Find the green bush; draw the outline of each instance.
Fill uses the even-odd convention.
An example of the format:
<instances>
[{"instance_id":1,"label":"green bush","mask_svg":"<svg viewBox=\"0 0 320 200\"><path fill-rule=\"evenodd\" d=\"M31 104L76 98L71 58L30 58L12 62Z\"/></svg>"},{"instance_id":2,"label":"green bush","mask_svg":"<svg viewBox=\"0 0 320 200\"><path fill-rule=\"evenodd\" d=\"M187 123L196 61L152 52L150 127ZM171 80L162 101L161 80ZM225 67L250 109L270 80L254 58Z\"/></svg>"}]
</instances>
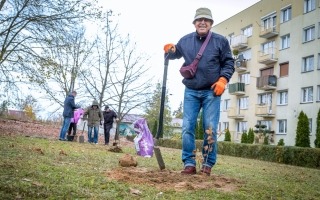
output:
<instances>
[{"instance_id":1,"label":"green bush","mask_svg":"<svg viewBox=\"0 0 320 200\"><path fill-rule=\"evenodd\" d=\"M284 140L282 139L280 139L277 145L280 146L284 146Z\"/></svg>"},{"instance_id":2,"label":"green bush","mask_svg":"<svg viewBox=\"0 0 320 200\"><path fill-rule=\"evenodd\" d=\"M317 118L316 125L317 123L316 128L316 138L314 142L316 148L320 148L320 108L318 112Z\"/></svg>"},{"instance_id":3,"label":"green bush","mask_svg":"<svg viewBox=\"0 0 320 200\"><path fill-rule=\"evenodd\" d=\"M230 143L231 139L231 135L229 129L226 129L225 137L224 141L229 141Z\"/></svg>"},{"instance_id":4,"label":"green bush","mask_svg":"<svg viewBox=\"0 0 320 200\"><path fill-rule=\"evenodd\" d=\"M234 156L239 157L255 159L286 164L320 169L320 148L311 148L288 146L276 146L272 145L250 144L235 143L220 141L218 144L218 153L222 155ZM160 139L157 144L164 147L180 149L182 148L182 141L178 140ZM196 149L202 149L203 140L196 140Z\"/></svg>"},{"instance_id":5,"label":"green bush","mask_svg":"<svg viewBox=\"0 0 320 200\"><path fill-rule=\"evenodd\" d=\"M302 147L310 147L310 140L309 136L310 132L309 127L309 121L307 115L302 111L301 111L298 117L298 121L296 133L296 142L295 146Z\"/></svg>"},{"instance_id":6,"label":"green bush","mask_svg":"<svg viewBox=\"0 0 320 200\"><path fill-rule=\"evenodd\" d=\"M241 143L248 143L248 136L246 131L245 130L242 134L241 139Z\"/></svg>"},{"instance_id":7,"label":"green bush","mask_svg":"<svg viewBox=\"0 0 320 200\"><path fill-rule=\"evenodd\" d=\"M248 138L247 143L252 144L254 143L254 140L255 136L253 128L249 128L248 134Z\"/></svg>"}]
</instances>

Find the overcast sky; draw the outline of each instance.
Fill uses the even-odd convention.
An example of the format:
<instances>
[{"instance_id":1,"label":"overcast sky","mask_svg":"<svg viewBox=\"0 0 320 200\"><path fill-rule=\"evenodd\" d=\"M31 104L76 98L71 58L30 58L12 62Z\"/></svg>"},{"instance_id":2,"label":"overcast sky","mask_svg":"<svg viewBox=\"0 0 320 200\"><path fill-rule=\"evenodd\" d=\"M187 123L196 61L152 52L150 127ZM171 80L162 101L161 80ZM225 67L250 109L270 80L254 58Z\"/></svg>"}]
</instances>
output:
<instances>
[{"instance_id":1,"label":"overcast sky","mask_svg":"<svg viewBox=\"0 0 320 200\"><path fill-rule=\"evenodd\" d=\"M99 0L106 10L111 10L116 14L121 14L118 19L119 29L123 35L130 34L131 41L136 42L139 49L143 49L143 52L151 56L150 63L150 75L155 77L155 83L158 82L162 83L164 66L163 49L164 44L169 43L177 43L181 37L191 32L196 31L192 23L196 9L200 7L208 7L212 12L214 21L214 25L219 23L258 2L259 0L175 0ZM167 84L167 88L170 94L169 99L172 111L176 110L183 99L184 86L181 82L182 78L179 71L184 59L169 61Z\"/></svg>"}]
</instances>

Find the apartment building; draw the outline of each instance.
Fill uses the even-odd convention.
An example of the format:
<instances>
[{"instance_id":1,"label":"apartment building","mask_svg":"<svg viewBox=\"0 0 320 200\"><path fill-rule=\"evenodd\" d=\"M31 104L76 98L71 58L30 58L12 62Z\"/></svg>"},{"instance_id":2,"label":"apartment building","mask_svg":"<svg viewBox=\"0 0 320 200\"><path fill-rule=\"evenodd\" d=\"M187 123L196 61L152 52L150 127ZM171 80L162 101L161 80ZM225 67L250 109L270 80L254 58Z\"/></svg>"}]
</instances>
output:
<instances>
[{"instance_id":1,"label":"apartment building","mask_svg":"<svg viewBox=\"0 0 320 200\"><path fill-rule=\"evenodd\" d=\"M236 71L229 83L228 88L222 96L220 121L218 128L222 131L228 127L233 141L240 142L242 132L251 128L256 129L255 124L266 125L265 129L270 131L270 144L277 144L280 139L284 139L285 145L295 146L296 131L299 112L303 111L308 116L310 131L310 144L314 147L317 114L320 107L320 0L262 0L220 23L214 26L212 30L227 37L236 60L235 65Z\"/></svg>"}]
</instances>

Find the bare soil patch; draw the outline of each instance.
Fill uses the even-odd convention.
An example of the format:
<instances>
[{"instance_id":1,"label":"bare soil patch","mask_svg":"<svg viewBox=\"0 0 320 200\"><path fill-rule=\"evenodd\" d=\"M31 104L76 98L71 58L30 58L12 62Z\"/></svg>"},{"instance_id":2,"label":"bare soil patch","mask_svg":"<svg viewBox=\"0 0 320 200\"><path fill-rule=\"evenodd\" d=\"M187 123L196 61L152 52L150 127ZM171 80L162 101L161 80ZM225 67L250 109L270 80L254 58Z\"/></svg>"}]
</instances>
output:
<instances>
[{"instance_id":1,"label":"bare soil patch","mask_svg":"<svg viewBox=\"0 0 320 200\"><path fill-rule=\"evenodd\" d=\"M181 171L172 171L167 169L160 171L161 170L155 171L144 168L138 167L120 167L106 172L106 176L111 179L119 181L133 184L153 186L162 191L170 190L174 190L178 192L189 190L205 190L214 188L220 191L229 192L236 190L244 184L240 181L232 178L229 178L212 174L209 176L200 173L193 175L184 175L179 172Z\"/></svg>"}]
</instances>

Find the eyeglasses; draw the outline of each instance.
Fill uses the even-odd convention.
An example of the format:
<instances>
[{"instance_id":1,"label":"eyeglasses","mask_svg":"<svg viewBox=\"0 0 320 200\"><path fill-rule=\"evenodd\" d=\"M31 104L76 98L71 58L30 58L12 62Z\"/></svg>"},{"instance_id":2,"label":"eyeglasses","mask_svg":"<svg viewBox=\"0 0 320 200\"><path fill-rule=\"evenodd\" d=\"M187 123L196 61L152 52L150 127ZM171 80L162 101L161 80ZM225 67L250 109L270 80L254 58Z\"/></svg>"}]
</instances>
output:
<instances>
[{"instance_id":1,"label":"eyeglasses","mask_svg":"<svg viewBox=\"0 0 320 200\"><path fill-rule=\"evenodd\" d=\"M197 21L195 22L203 22L201 21L207 22L211 22L212 20L211 19L203 18L199 18L195 20Z\"/></svg>"}]
</instances>

